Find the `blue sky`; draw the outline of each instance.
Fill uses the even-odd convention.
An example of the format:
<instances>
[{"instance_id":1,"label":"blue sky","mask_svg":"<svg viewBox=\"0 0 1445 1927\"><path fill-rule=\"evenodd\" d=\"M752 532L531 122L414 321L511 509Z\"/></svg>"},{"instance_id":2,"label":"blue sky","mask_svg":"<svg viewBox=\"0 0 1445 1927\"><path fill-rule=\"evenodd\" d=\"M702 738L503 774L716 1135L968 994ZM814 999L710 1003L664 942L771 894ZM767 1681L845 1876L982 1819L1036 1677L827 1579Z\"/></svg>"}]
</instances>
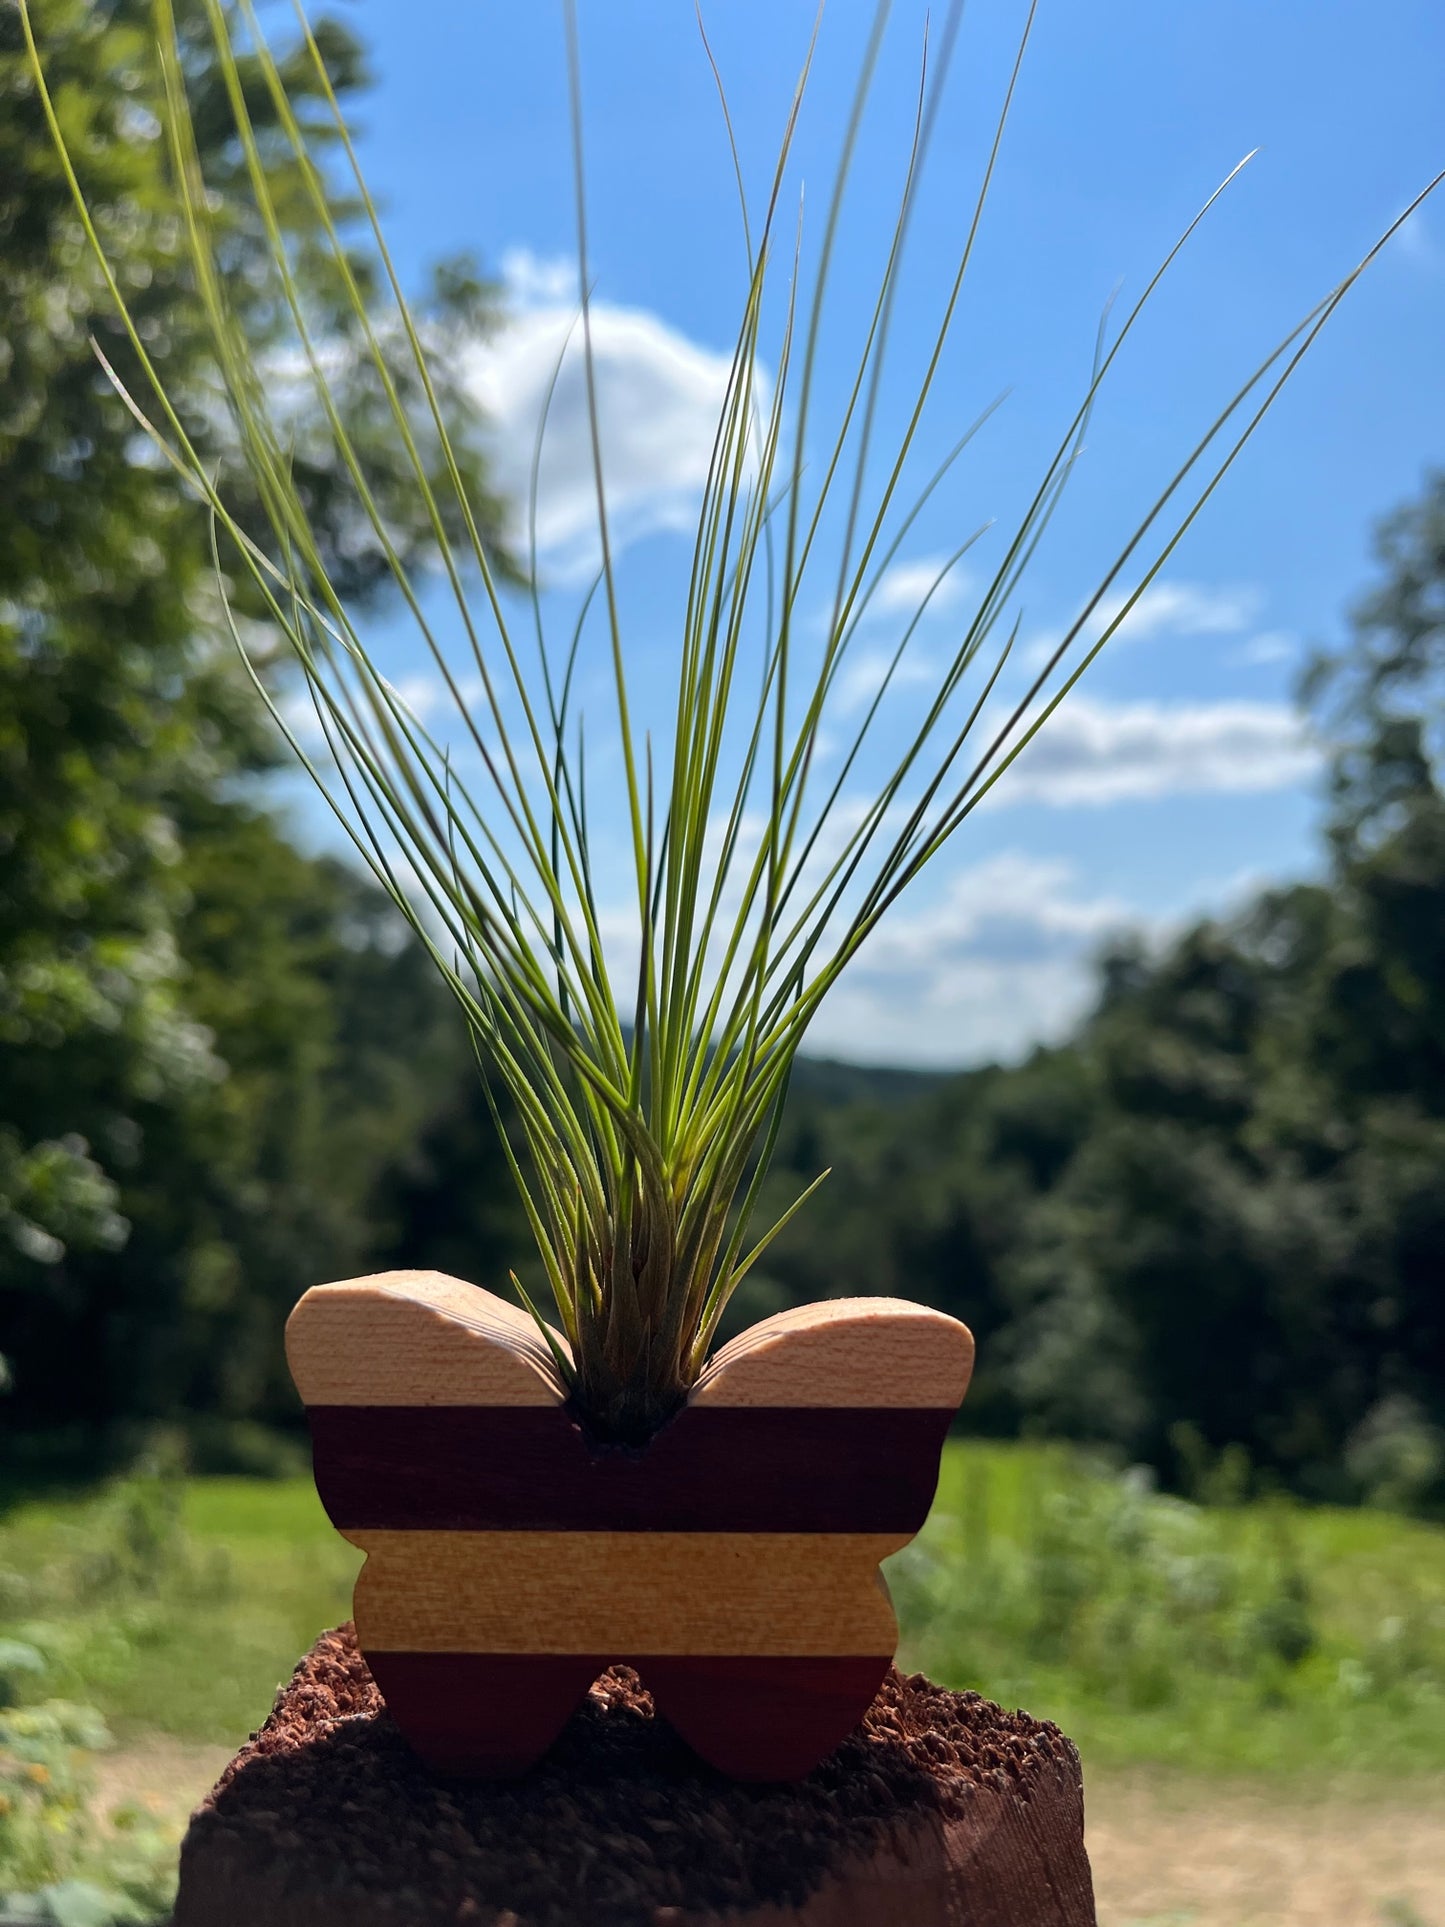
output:
<instances>
[{"instance_id":1,"label":"blue sky","mask_svg":"<svg viewBox=\"0 0 1445 1927\"><path fill-rule=\"evenodd\" d=\"M1081 392L1100 312L1116 287L1126 306L1207 195L1250 148L1261 150L1190 245L1102 400L1066 504L1019 605L1021 649L1037 648L1072 618L1138 515L1242 377L1345 271L1445 160L1445 17L1436 0L1043 0L961 310L921 439L921 470L1000 392L1008 398L902 550L893 603L973 526L1017 513ZM1133 925L1161 935L1185 916L1229 908L1261 881L1305 873L1318 861L1316 767L1289 702L1293 677L1308 646L1338 636L1342 606L1368 581L1368 526L1445 459L1445 194L1390 246L1350 298L1182 546L1041 741L964 828L849 972L814 1027L812 1048L855 1059L951 1065L1014 1052L1065 1029L1088 996L1090 959L1110 932ZM731 163L690 0L581 0L592 253L608 479L624 541L621 574L629 663L641 689L667 687L696 497L745 283ZM511 321L474 363L504 480L526 474L539 395L574 297L576 259L560 5L370 0L355 12L379 80L361 115L363 159L405 274L414 281L435 257L469 247L508 282ZM956 260L985 143L1025 11L1015 0L971 0L912 237L885 401L896 419ZM842 236L818 388L838 400L906 158L925 7L897 0ZM765 179L812 23L812 0L716 0L706 12L750 186ZM808 237L815 237L872 5L831 0L796 151ZM540 505L550 612L563 617L589 555L588 450L564 393ZM920 663L937 662L990 561L986 537L919 633ZM432 699L417 646L391 622L378 639L393 674L425 709ZM888 608L859 653L887 644Z\"/></svg>"}]
</instances>

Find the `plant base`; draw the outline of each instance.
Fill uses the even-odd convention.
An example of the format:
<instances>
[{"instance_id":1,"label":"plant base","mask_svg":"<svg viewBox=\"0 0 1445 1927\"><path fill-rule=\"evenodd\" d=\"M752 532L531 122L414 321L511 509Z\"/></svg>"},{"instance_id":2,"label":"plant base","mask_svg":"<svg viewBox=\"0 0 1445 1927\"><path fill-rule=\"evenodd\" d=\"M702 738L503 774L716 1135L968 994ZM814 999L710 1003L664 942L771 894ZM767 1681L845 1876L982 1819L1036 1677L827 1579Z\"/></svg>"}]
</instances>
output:
<instances>
[{"instance_id":1,"label":"plant base","mask_svg":"<svg viewBox=\"0 0 1445 1927\"><path fill-rule=\"evenodd\" d=\"M183 1847L174 1927L571 1927L785 1927L1095 1927L1077 1752L1056 1727L891 1671L863 1724L818 1770L797 1785L740 1785L701 1765L654 1712L635 1675L618 1667L604 1674L543 1764L516 1782L491 1784L440 1779L423 1768L389 1718L348 1626L323 1636L279 1695L271 1717L193 1817Z\"/></svg>"}]
</instances>

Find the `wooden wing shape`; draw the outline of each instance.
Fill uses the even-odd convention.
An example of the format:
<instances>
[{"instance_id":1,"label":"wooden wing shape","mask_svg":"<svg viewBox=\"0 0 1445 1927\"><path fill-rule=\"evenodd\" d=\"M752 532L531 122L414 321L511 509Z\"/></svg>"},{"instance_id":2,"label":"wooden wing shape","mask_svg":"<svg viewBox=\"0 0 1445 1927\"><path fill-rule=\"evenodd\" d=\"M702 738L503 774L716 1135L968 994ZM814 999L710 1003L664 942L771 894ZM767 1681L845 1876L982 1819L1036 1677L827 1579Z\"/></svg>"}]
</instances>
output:
<instances>
[{"instance_id":1,"label":"wooden wing shape","mask_svg":"<svg viewBox=\"0 0 1445 1927\"><path fill-rule=\"evenodd\" d=\"M526 1316L492 1295L435 1273L392 1273L308 1292L288 1324L288 1355L312 1425L318 1491L337 1529L368 1554L354 1601L358 1637L394 1718L437 1770L500 1774L521 1771L544 1752L599 1672L613 1661L635 1665L670 1720L702 1757L739 1779L799 1778L837 1745L864 1714L894 1654L898 1628L877 1566L918 1532L933 1498L943 1440L971 1374L973 1340L959 1322L899 1300L834 1300L767 1319L721 1351L677 1416L642 1450L594 1446L571 1413L547 1346Z\"/></svg>"}]
</instances>

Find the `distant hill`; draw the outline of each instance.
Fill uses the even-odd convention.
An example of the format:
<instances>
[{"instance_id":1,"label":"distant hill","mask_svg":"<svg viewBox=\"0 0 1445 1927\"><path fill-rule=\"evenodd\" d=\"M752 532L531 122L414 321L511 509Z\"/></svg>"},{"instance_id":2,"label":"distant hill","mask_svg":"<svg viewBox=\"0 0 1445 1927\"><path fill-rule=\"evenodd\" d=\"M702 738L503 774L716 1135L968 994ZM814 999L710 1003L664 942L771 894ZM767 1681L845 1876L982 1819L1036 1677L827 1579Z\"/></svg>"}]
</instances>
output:
<instances>
[{"instance_id":1,"label":"distant hill","mask_svg":"<svg viewBox=\"0 0 1445 1927\"><path fill-rule=\"evenodd\" d=\"M883 1066L864 1066L835 1059L801 1056L795 1060L790 1087L790 1099L810 1101L828 1107L860 1103L873 1103L890 1106L905 1103L932 1093L960 1074L955 1071L935 1071Z\"/></svg>"}]
</instances>

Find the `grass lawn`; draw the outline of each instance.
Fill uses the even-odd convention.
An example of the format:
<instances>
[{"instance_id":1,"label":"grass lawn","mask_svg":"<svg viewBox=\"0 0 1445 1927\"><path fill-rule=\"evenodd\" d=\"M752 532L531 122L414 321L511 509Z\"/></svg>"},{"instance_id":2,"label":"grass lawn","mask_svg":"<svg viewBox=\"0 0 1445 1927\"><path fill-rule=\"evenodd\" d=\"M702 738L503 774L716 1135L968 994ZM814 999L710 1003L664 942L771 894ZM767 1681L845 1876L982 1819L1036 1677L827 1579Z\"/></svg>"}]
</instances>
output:
<instances>
[{"instance_id":1,"label":"grass lawn","mask_svg":"<svg viewBox=\"0 0 1445 1927\"><path fill-rule=\"evenodd\" d=\"M904 1632L903 1662L1057 1720L1079 1741L1087 1765L1165 1764L1228 1771L1445 1770L1445 1530L1379 1513L1278 1506L1194 1507L1103 1472L1058 1449L960 1442L949 1445L935 1513L920 1542L889 1565ZM103 1495L21 1504L0 1521L0 1688L8 1641L33 1654L11 1680L11 1698L79 1700L98 1709L122 1741L147 1732L234 1745L263 1719L276 1686L320 1629L345 1617L358 1556L331 1531L308 1480L266 1482L211 1477L176 1487L145 1481Z\"/></svg>"},{"instance_id":2,"label":"grass lawn","mask_svg":"<svg viewBox=\"0 0 1445 1927\"><path fill-rule=\"evenodd\" d=\"M1057 1721L1078 1742L1087 1768L1166 1764L1196 1771L1324 1776L1445 1770L1445 1529L1377 1511L1296 1506L1284 1500L1198 1507L1154 1492L1136 1475L1109 1475L1064 1449L958 1442L949 1448L931 1521L917 1544L891 1563L890 1578L905 1635L901 1661Z\"/></svg>"},{"instance_id":3,"label":"grass lawn","mask_svg":"<svg viewBox=\"0 0 1445 1927\"><path fill-rule=\"evenodd\" d=\"M321 1629L349 1616L351 1584L361 1557L330 1528L309 1479L274 1481L211 1477L151 1490L123 1486L111 1494L20 1505L0 1525L0 1636L38 1648L46 1671L24 1689L96 1706L120 1741L148 1732L236 1744L264 1719L277 1686Z\"/></svg>"},{"instance_id":4,"label":"grass lawn","mask_svg":"<svg viewBox=\"0 0 1445 1927\"><path fill-rule=\"evenodd\" d=\"M1089 1838L1105 1927L1429 1927L1445 1902L1445 1842L1436 1823L1445 1758L1445 1530L1380 1514L1269 1504L1190 1506L1054 1448L958 1442L948 1447L935 1513L920 1540L888 1565L909 1665L1056 1719L1081 1744L1089 1792ZM234 1747L264 1718L276 1687L319 1630L347 1616L358 1557L328 1526L309 1480L140 1478L100 1492L19 1502L0 1517L0 1907L80 1905L76 1918L153 1926L167 1914L184 1814Z\"/></svg>"}]
</instances>

